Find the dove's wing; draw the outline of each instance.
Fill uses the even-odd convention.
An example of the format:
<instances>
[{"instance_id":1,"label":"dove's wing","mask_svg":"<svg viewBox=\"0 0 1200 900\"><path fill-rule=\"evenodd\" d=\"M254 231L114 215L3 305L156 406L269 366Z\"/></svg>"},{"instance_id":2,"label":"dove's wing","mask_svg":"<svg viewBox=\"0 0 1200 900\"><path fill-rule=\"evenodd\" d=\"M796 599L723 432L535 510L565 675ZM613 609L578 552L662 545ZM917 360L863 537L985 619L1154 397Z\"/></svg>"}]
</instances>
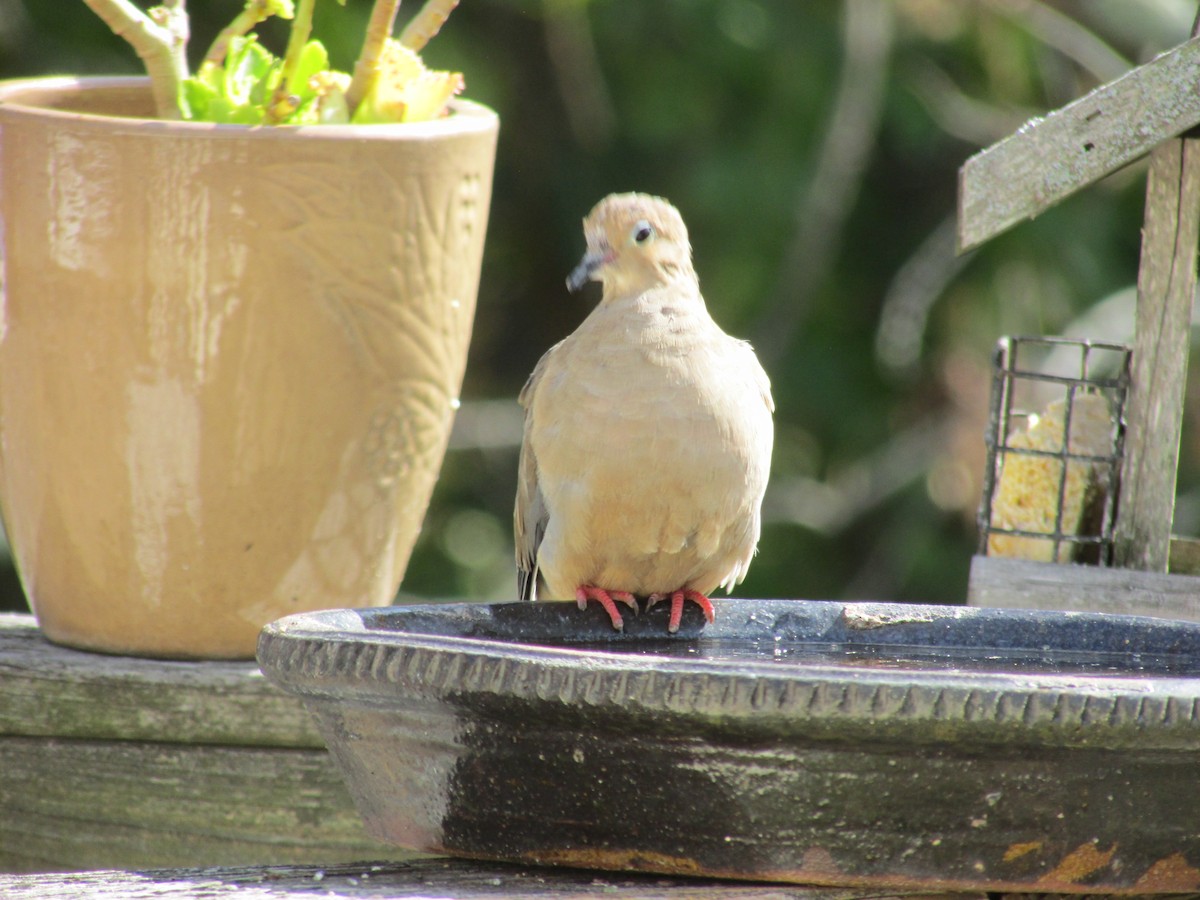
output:
<instances>
[{"instance_id":1,"label":"dove's wing","mask_svg":"<svg viewBox=\"0 0 1200 900\"><path fill-rule=\"evenodd\" d=\"M533 398L551 357L563 345L561 340L542 356L519 395L519 402L525 410L523 437L518 468L518 481L514 512L514 536L518 581L518 598L522 600L536 600L538 575L537 555L546 529L549 516L538 481L538 465L530 440L533 424Z\"/></svg>"}]
</instances>

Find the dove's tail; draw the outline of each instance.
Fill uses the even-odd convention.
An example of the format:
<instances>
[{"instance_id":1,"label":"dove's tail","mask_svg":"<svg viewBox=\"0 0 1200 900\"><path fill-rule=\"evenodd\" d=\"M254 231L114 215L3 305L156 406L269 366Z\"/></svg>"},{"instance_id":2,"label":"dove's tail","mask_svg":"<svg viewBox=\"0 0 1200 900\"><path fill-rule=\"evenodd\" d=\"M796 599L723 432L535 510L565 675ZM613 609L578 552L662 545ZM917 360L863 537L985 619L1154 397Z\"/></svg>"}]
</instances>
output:
<instances>
[{"instance_id":1,"label":"dove's tail","mask_svg":"<svg viewBox=\"0 0 1200 900\"><path fill-rule=\"evenodd\" d=\"M519 568L517 573L518 595L519 600L535 601L537 598L537 592L538 570L536 564L529 570Z\"/></svg>"}]
</instances>

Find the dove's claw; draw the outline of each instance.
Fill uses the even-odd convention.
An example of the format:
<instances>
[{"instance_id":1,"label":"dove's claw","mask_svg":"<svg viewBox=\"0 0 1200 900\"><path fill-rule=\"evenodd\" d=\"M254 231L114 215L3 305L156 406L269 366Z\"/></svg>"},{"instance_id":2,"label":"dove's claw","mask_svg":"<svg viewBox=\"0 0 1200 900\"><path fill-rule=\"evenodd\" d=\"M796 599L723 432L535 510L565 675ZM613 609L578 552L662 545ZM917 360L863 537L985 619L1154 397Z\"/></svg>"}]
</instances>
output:
<instances>
[{"instance_id":1,"label":"dove's claw","mask_svg":"<svg viewBox=\"0 0 1200 900\"><path fill-rule=\"evenodd\" d=\"M623 631L623 620L613 601L618 601L630 607L635 613L639 610L636 599L631 593L624 591L610 591L590 585L581 585L576 590L576 599L579 609L586 609L588 600L596 600L609 616L614 629Z\"/></svg>"},{"instance_id":2,"label":"dove's claw","mask_svg":"<svg viewBox=\"0 0 1200 900\"><path fill-rule=\"evenodd\" d=\"M671 602L670 613L668 623L668 633L677 633L681 621L684 604L686 600L690 600L698 605L703 613L707 622L711 624L714 620L714 610L708 597L697 591L689 589L683 589L668 593L664 592L651 594L647 600L647 608L669 597Z\"/></svg>"}]
</instances>

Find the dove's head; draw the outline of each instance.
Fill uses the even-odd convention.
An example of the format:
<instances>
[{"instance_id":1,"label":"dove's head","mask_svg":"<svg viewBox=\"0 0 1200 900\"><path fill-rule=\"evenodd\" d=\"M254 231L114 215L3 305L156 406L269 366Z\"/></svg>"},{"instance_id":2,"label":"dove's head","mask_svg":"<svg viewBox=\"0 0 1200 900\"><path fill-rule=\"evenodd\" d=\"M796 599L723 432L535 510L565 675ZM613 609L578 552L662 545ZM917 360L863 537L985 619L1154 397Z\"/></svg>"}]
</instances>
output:
<instances>
[{"instance_id":1,"label":"dove's head","mask_svg":"<svg viewBox=\"0 0 1200 900\"><path fill-rule=\"evenodd\" d=\"M636 293L682 278L695 279L686 227L678 211L668 201L649 195L628 193L608 195L594 207L583 223L587 246L583 259L567 278L567 287L576 292L590 279L604 282L606 295Z\"/></svg>"}]
</instances>

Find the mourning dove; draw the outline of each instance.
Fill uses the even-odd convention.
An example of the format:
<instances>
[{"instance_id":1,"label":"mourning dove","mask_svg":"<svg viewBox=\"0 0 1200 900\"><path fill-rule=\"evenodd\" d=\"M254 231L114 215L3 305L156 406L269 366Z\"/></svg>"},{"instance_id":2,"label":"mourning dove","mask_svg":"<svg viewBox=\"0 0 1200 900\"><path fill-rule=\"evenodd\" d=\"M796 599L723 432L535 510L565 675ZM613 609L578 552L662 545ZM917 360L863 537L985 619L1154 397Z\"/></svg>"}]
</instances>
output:
<instances>
[{"instance_id":1,"label":"mourning dove","mask_svg":"<svg viewBox=\"0 0 1200 900\"><path fill-rule=\"evenodd\" d=\"M608 195L584 219L587 252L566 283L575 292L591 279L603 282L602 300L575 332L551 348L539 361L519 397L525 413L514 523L520 597L537 600L539 575L544 584L543 599L576 600L582 610L590 599L602 605L617 630L624 626L614 600L637 610L638 596L652 604L670 599L669 632L677 631L686 599L698 604L709 622L714 618L708 595L719 585L728 591L744 578L756 548L773 443L772 402L769 380L748 343L730 337L711 319L699 290L686 229L679 212L663 199L639 194Z\"/></svg>"}]
</instances>

